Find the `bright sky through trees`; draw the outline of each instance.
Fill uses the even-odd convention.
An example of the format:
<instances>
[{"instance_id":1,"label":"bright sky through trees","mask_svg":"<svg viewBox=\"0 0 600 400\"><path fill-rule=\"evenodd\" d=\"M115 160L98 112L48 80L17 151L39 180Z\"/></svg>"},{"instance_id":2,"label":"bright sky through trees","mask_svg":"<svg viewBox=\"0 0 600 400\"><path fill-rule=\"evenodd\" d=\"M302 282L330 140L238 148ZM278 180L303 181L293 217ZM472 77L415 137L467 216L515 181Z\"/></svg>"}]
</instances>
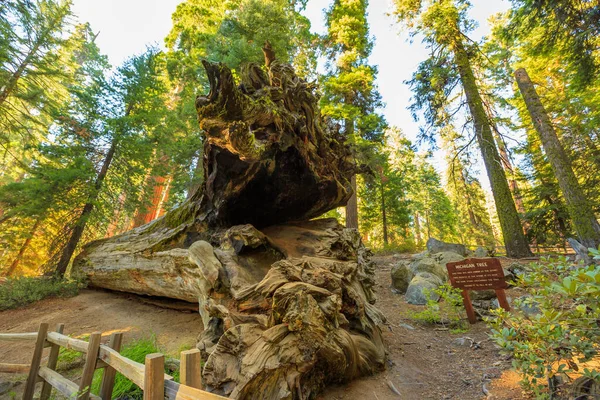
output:
<instances>
[{"instance_id":1,"label":"bright sky through trees","mask_svg":"<svg viewBox=\"0 0 600 400\"><path fill-rule=\"evenodd\" d=\"M147 44L158 44L163 47L163 40L171 28L171 15L180 0L74 0L74 10L81 20L90 22L94 31L100 33L97 39L97 43L103 53L107 54L112 65L118 65L128 57L143 52ZM425 47L421 45L419 37L415 38L412 44L407 40L408 36L406 32L399 33L399 29L392 17L387 15L391 8L391 0L370 0L368 19L371 33L375 38L375 44L369 63L378 67L378 86L386 106L383 113L390 124L400 127L410 140L415 140L418 130L418 124L413 121L407 108L411 95L410 88L402 82L409 79L417 66L427 55ZM479 24L479 28L470 36L477 39L489 32L488 17L509 8L509 2L505 0L474 0L471 15ZM310 0L305 13L311 20L313 30L319 33L325 33L323 10L329 6L330 1L322 0ZM436 162L437 169L444 168ZM436 161L443 158L436 156Z\"/></svg>"}]
</instances>

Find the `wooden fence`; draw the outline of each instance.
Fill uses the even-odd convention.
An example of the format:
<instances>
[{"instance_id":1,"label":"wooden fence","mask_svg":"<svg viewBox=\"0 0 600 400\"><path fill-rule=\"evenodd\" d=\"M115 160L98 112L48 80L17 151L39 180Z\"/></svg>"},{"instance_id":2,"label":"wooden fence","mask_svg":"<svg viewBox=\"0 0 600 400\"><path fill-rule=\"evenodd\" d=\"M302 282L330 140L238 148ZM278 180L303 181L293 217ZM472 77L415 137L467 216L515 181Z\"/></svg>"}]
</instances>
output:
<instances>
[{"instance_id":1,"label":"wooden fence","mask_svg":"<svg viewBox=\"0 0 600 400\"><path fill-rule=\"evenodd\" d=\"M175 382L172 377L164 373L164 355L159 353L147 355L143 365L119 354L122 341L122 333L113 333L110 337L107 345L101 344L101 332L92 333L88 342L63 335L64 324L59 324L54 332L48 332L48 324L41 323L38 332L26 333L8 333L0 334L0 341L14 341L31 340L36 342L31 364L16 364L0 363L0 372L9 373L28 373L22 400L32 400L37 382L42 382L40 400L48 400L53 388L67 397L80 400L95 399L111 400L116 373L120 373L143 390L145 400L210 400L225 399L220 396L201 390L201 375L200 354L197 349L181 352L180 383ZM79 384L72 382L55 371L61 347L80 352L86 355L85 362ZM93 376L96 369L104 369L98 396L90 393ZM44 348L50 348L46 367L41 365Z\"/></svg>"}]
</instances>

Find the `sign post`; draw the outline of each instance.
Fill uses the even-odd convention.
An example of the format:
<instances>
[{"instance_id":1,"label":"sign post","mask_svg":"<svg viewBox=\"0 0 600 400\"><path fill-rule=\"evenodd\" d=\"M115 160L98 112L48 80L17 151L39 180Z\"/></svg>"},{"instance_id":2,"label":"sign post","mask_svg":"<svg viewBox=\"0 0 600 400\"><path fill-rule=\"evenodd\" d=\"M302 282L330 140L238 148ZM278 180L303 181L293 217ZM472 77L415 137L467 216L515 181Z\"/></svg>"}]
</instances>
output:
<instances>
[{"instance_id":1,"label":"sign post","mask_svg":"<svg viewBox=\"0 0 600 400\"><path fill-rule=\"evenodd\" d=\"M461 261L448 263L446 266L448 270L451 285L456 288L462 289L463 302L466 310L469 321L472 324L476 323L476 319L475 312L468 291L471 290L487 290L491 289L495 290L500 306L509 312L511 310L506 297L505 290L508 287L505 278L503 269L499 260L495 258L489 258L481 259L471 258Z\"/></svg>"}]
</instances>

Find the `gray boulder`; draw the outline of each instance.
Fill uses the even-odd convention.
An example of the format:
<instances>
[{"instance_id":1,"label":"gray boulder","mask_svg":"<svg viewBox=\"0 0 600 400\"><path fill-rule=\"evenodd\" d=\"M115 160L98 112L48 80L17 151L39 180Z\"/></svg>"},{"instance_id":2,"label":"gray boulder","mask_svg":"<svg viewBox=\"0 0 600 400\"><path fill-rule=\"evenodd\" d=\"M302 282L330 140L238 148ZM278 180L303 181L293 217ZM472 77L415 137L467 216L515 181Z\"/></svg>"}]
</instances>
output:
<instances>
[{"instance_id":1,"label":"gray boulder","mask_svg":"<svg viewBox=\"0 0 600 400\"><path fill-rule=\"evenodd\" d=\"M425 272L434 274L440 277L444 275L440 275L441 271L439 263L435 259L431 257L427 257L416 260L411 263L409 267L411 272L415 275L421 272Z\"/></svg>"},{"instance_id":2,"label":"gray boulder","mask_svg":"<svg viewBox=\"0 0 600 400\"><path fill-rule=\"evenodd\" d=\"M457 253L463 256L467 256L467 250L465 246L461 244L448 243L438 240L434 238L430 238L427 242L426 246L428 250L432 253L449 252L447 251Z\"/></svg>"},{"instance_id":3,"label":"gray boulder","mask_svg":"<svg viewBox=\"0 0 600 400\"><path fill-rule=\"evenodd\" d=\"M442 280L436 275L426 272L420 272L412 279L407 289L405 297L408 304L423 305L427 303L427 298L426 291L429 291L429 297L434 300L438 300L439 296L432 291L443 284Z\"/></svg>"},{"instance_id":4,"label":"gray boulder","mask_svg":"<svg viewBox=\"0 0 600 400\"><path fill-rule=\"evenodd\" d=\"M455 262L461 261L465 259L465 257L459 254L454 252L447 251L445 252L441 252L433 255L434 258L437 262L439 264L443 267L447 275L446 263Z\"/></svg>"},{"instance_id":5,"label":"gray boulder","mask_svg":"<svg viewBox=\"0 0 600 400\"><path fill-rule=\"evenodd\" d=\"M482 258L487 257L489 256L488 251L488 250L481 246L480 246L473 252L473 256L477 258Z\"/></svg>"},{"instance_id":6,"label":"gray boulder","mask_svg":"<svg viewBox=\"0 0 600 400\"><path fill-rule=\"evenodd\" d=\"M587 248L575 239L573 238L568 238L567 240L569 244L573 249L577 255L576 257L576 261L582 261L586 265L591 265L593 262L592 258L589 256L589 252Z\"/></svg>"},{"instance_id":7,"label":"gray boulder","mask_svg":"<svg viewBox=\"0 0 600 400\"><path fill-rule=\"evenodd\" d=\"M408 262L400 262L393 266L391 271L392 287L402 294L406 292L410 282L414 276L414 274L409 267Z\"/></svg>"}]
</instances>

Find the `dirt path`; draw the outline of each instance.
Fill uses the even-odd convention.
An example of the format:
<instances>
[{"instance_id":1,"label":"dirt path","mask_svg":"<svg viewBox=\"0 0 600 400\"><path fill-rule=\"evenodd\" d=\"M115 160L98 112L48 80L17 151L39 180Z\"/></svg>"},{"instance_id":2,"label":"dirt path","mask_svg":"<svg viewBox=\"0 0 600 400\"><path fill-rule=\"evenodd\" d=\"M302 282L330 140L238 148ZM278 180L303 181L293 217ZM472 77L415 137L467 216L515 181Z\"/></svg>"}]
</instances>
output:
<instances>
[{"instance_id":1,"label":"dirt path","mask_svg":"<svg viewBox=\"0 0 600 400\"><path fill-rule=\"evenodd\" d=\"M515 400L523 398L515 374L509 371L510 363L498 354L497 350L488 339L488 331L483 323L476 324L465 334L452 334L447 331L437 331L432 327L423 327L408 318L406 313L423 307L407 305L403 296L392 293L390 289L390 270L397 257L377 257L377 305L388 317L389 327L384 327L384 337L388 350L388 368L378 375L359 379L347 385L330 387L319 396L318 400L352 400L356 399L391 400L406 399L410 400L433 399L480 400L485 398L484 387L491 393L487 399L502 400ZM77 297L66 299L48 299L21 309L0 312L0 332L33 332L43 320L52 326L60 322L66 323L66 333L76 336L98 331L106 333L116 330L125 331L125 342L155 334L160 349L167 354L178 355L179 351L194 345L201 330L201 321L198 314L171 310L144 303L137 296L84 289ZM28 363L33 347L32 342L14 343L0 343L0 361L18 363ZM466 336L478 345L471 347L468 338L465 345L456 345L456 339Z\"/></svg>"},{"instance_id":2,"label":"dirt path","mask_svg":"<svg viewBox=\"0 0 600 400\"><path fill-rule=\"evenodd\" d=\"M202 329L200 316L196 313L174 311L142 303L136 296L92 290L83 290L78 296L66 299L47 299L23 308L0 312L0 332L36 332L40 322L49 322L51 330L57 323L65 323L65 334L76 336L88 334L98 330L107 335L114 331L123 331L125 344L141 337L148 337L155 335L158 346L167 354L178 355L180 349L184 347L189 348L195 345L197 336ZM26 342L0 342L0 361L15 363L29 363L34 345L32 341Z\"/></svg>"},{"instance_id":3,"label":"dirt path","mask_svg":"<svg viewBox=\"0 0 600 400\"><path fill-rule=\"evenodd\" d=\"M347 385L328 388L318 399L323 400L351 400L355 399L396 400L444 399L469 400L481 399L508 400L522 399L521 391L518 386L516 374L506 370L510 368L510 362L499 355L497 350L488 338L488 331L484 323L476 323L467 333L453 334L447 331L437 331L432 327L422 327L407 317L409 310L420 311L423 307L410 305L405 302L404 296L395 294L390 290L391 282L390 269L398 259L393 257L377 257L377 307L387 316L390 328L383 330L388 352L388 368L383 372L375 376L358 379ZM453 343L460 338L471 338L477 345L470 347L471 341L467 339L464 346ZM490 393L488 398L484 393L483 384Z\"/></svg>"}]
</instances>

